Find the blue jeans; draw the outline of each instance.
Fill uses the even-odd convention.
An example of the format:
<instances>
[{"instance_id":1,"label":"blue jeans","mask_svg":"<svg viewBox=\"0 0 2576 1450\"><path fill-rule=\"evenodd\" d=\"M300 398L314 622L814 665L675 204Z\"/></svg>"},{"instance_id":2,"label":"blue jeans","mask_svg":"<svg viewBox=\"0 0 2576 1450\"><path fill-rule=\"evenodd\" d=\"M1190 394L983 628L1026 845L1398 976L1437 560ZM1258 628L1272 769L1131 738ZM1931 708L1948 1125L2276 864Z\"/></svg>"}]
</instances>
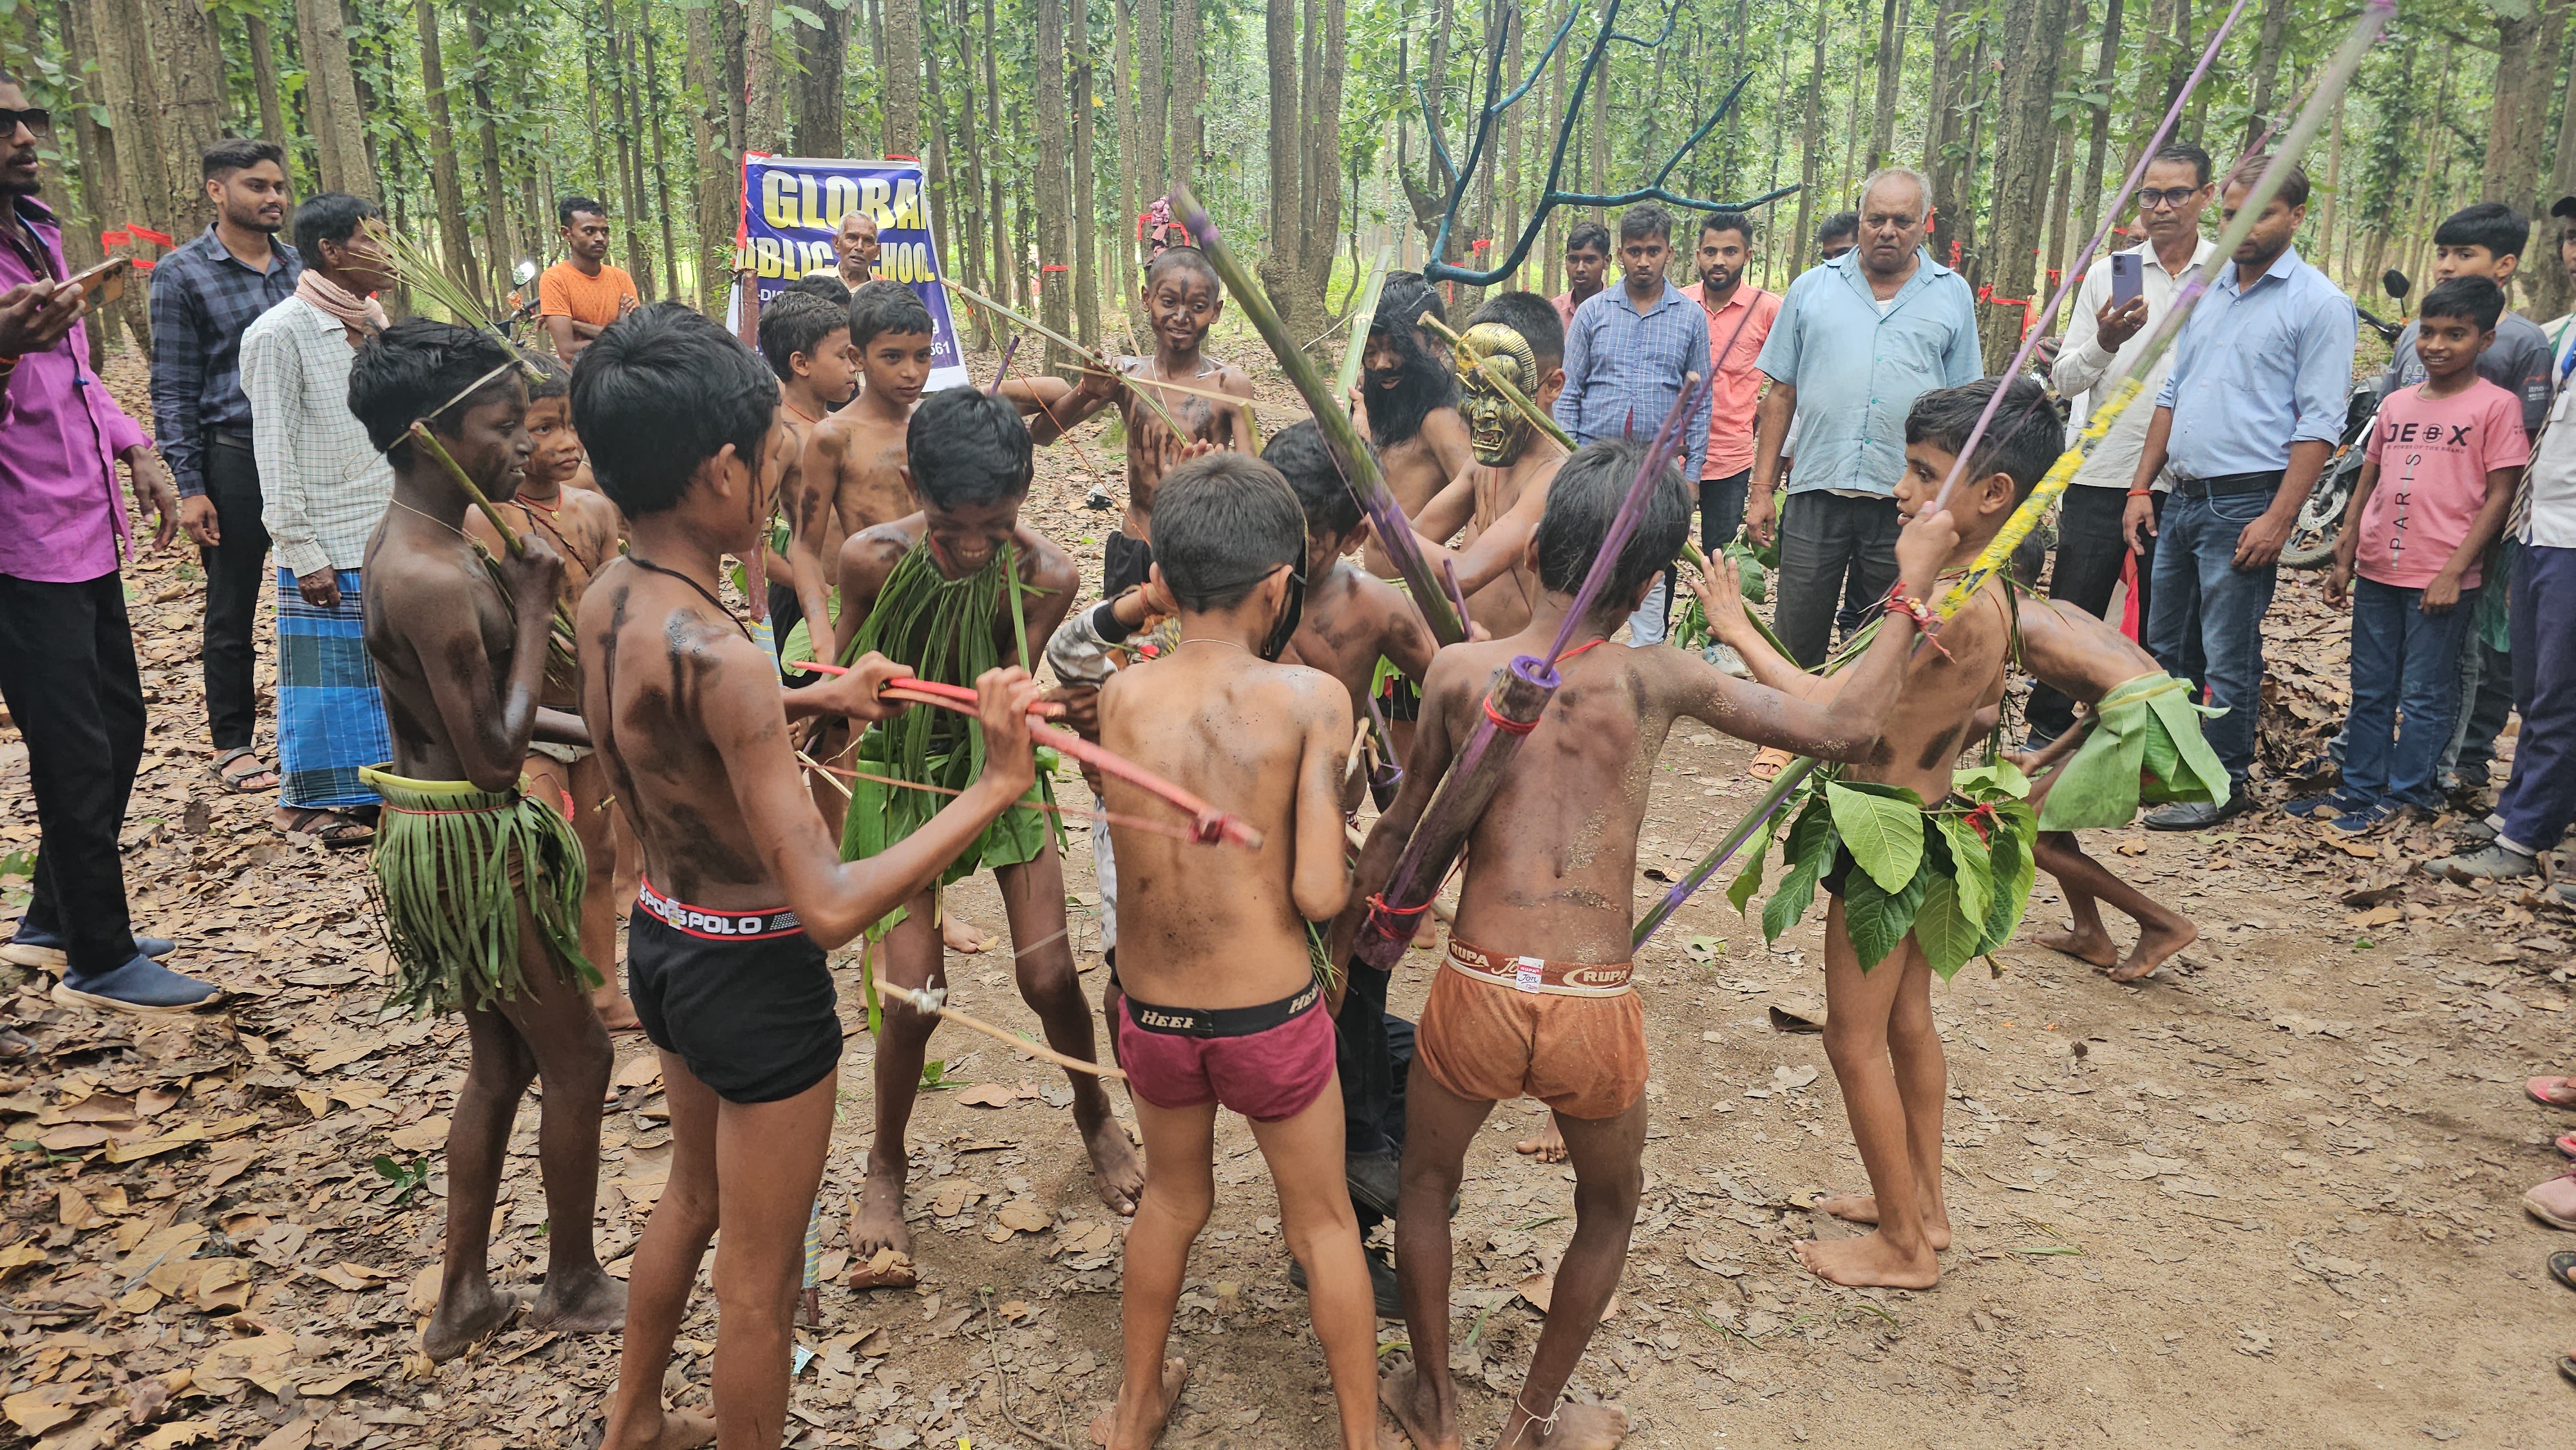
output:
<instances>
[{"instance_id":1,"label":"blue jeans","mask_svg":"<svg viewBox=\"0 0 2576 1450\"><path fill-rule=\"evenodd\" d=\"M2163 512L2153 567L2152 608L2147 630L2149 650L2167 672L2206 687L2212 703L2228 712L2208 721L2204 733L2238 791L2244 787L2254 755L2260 683L2263 677L2262 622L2275 591L2275 567L2238 571L2232 561L2241 530L2263 514L2274 498L2274 490L2191 498L2177 488Z\"/></svg>"},{"instance_id":2,"label":"blue jeans","mask_svg":"<svg viewBox=\"0 0 2576 1450\"><path fill-rule=\"evenodd\" d=\"M2464 590L2458 604L2441 615L2426 615L2420 607L2423 591L2360 578L2353 585L2350 672L2352 695L2342 776L2345 794L2354 801L2440 808L2443 799L2435 779L2441 754L2448 745L2459 704L2459 652L2476 609L2477 589Z\"/></svg>"},{"instance_id":3,"label":"blue jeans","mask_svg":"<svg viewBox=\"0 0 2576 1450\"><path fill-rule=\"evenodd\" d=\"M2534 853L2555 848L2576 813L2576 631L2564 627L2576 605L2576 549L2529 545L2517 551L2512 568L2509 618L2515 705L2524 719L2510 776L2493 821L2503 839Z\"/></svg>"}]
</instances>

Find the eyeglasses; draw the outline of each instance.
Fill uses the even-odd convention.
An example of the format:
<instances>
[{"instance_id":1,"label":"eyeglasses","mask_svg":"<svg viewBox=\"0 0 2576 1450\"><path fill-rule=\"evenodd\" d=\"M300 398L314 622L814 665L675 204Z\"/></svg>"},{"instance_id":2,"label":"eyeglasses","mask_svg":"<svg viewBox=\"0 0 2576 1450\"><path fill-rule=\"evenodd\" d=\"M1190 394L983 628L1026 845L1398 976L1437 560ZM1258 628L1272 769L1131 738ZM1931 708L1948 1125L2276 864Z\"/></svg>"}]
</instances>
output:
<instances>
[{"instance_id":1,"label":"eyeglasses","mask_svg":"<svg viewBox=\"0 0 2576 1450\"><path fill-rule=\"evenodd\" d=\"M2140 210L2179 209L2203 189L2198 187L2176 187L2164 189L2143 189L2135 194Z\"/></svg>"},{"instance_id":2,"label":"eyeglasses","mask_svg":"<svg viewBox=\"0 0 2576 1450\"><path fill-rule=\"evenodd\" d=\"M0 142L14 136L18 126L23 125L35 136L40 139L50 136L52 129L52 118L49 110L40 107L15 110L0 108Z\"/></svg>"}]
</instances>

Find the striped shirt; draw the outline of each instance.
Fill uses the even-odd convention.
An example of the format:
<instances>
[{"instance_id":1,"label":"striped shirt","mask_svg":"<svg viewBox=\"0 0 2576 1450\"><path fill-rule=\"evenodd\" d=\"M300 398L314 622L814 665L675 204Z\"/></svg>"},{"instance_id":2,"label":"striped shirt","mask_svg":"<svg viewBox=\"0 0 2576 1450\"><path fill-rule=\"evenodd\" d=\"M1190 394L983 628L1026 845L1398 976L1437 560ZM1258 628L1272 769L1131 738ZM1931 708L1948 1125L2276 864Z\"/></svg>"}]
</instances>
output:
<instances>
[{"instance_id":1,"label":"striped shirt","mask_svg":"<svg viewBox=\"0 0 2576 1450\"><path fill-rule=\"evenodd\" d=\"M1660 298L1641 314L1630 301L1624 284L1606 288L1579 306L1564 345L1565 386L1554 406L1554 416L1579 443L1631 435L1642 441L1654 435L1680 394L1685 375L1709 376L1710 347L1706 314L1699 305L1667 281ZM1685 425L1685 479L1701 478L1710 430L1710 394L1702 388Z\"/></svg>"},{"instance_id":2,"label":"striped shirt","mask_svg":"<svg viewBox=\"0 0 2576 1450\"><path fill-rule=\"evenodd\" d=\"M354 353L342 322L299 297L291 297L250 324L240 343L240 375L252 419L253 449L264 502L263 517L279 565L300 578L324 569L355 570L361 566L367 543L390 500L394 475L347 404Z\"/></svg>"},{"instance_id":3,"label":"striped shirt","mask_svg":"<svg viewBox=\"0 0 2576 1450\"><path fill-rule=\"evenodd\" d=\"M293 293L303 266L292 246L272 238L275 255L265 273L251 268L229 254L212 225L160 259L153 270L149 313L154 345L150 387L156 441L182 497L204 495L203 433L216 428L247 429L251 410L239 377L239 344L244 331L253 320Z\"/></svg>"}]
</instances>

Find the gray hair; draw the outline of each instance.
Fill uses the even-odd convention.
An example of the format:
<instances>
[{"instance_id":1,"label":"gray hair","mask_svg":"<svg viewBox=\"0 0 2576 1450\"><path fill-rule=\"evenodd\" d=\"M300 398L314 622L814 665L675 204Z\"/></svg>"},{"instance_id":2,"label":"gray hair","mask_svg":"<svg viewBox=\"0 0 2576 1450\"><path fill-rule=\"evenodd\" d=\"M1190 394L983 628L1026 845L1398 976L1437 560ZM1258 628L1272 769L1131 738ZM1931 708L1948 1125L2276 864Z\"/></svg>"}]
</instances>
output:
<instances>
[{"instance_id":1,"label":"gray hair","mask_svg":"<svg viewBox=\"0 0 2576 1450\"><path fill-rule=\"evenodd\" d=\"M1902 166L1891 166L1872 170L1864 180L1856 199L1864 203L1871 192L1881 181L1893 178L1909 180L1915 185L1927 211L1932 203L1932 187L1928 178L1919 170Z\"/></svg>"}]
</instances>

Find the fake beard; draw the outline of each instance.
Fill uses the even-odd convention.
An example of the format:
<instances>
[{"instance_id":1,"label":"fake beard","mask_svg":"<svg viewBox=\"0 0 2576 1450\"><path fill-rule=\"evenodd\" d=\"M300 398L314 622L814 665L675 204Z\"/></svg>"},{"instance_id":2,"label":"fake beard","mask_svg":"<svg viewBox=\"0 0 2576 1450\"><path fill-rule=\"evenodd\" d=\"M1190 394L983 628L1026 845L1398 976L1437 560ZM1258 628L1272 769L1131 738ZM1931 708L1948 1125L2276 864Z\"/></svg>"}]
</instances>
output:
<instances>
[{"instance_id":1,"label":"fake beard","mask_svg":"<svg viewBox=\"0 0 2576 1450\"><path fill-rule=\"evenodd\" d=\"M1367 370L1364 375L1363 399L1373 443L1382 450L1414 438L1430 413L1457 404L1456 380L1447 367L1410 346L1411 338L1400 338L1397 345L1404 359L1398 370Z\"/></svg>"}]
</instances>

